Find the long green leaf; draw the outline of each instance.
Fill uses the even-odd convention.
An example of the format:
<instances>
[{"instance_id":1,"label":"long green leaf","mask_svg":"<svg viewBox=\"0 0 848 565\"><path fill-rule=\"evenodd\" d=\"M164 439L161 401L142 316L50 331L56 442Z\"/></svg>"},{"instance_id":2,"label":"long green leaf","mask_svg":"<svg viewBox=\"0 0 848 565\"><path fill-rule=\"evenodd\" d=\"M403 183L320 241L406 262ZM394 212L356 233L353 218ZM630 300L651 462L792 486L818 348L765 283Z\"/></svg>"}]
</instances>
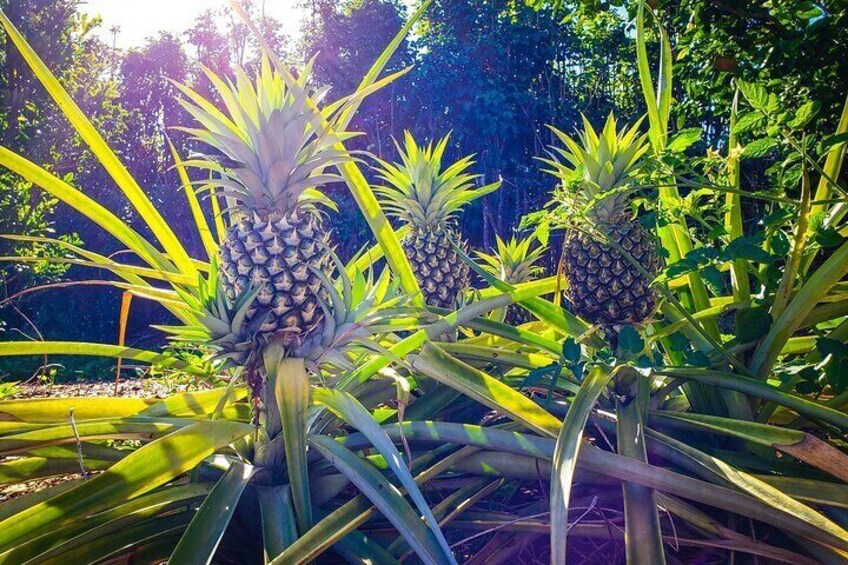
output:
<instances>
[{"instance_id":1,"label":"long green leaf","mask_svg":"<svg viewBox=\"0 0 848 565\"><path fill-rule=\"evenodd\" d=\"M659 421L685 424L684 427L694 431L708 430L730 436L738 437L747 441L778 450L818 468L848 483L848 456L826 442L804 431L758 423L698 414L659 412L650 417Z\"/></svg>"},{"instance_id":2,"label":"long green leaf","mask_svg":"<svg viewBox=\"0 0 848 565\"><path fill-rule=\"evenodd\" d=\"M770 327L768 334L759 344L752 357L751 368L759 378L764 379L768 376L783 347L809 314L838 282L848 274L848 241L836 249L820 267L806 280L801 288L790 301L781 314Z\"/></svg>"},{"instance_id":3,"label":"long green leaf","mask_svg":"<svg viewBox=\"0 0 848 565\"><path fill-rule=\"evenodd\" d=\"M213 236L210 227L201 207L201 206L182 160L177 150L169 139L168 142L169 148L183 188L199 235L209 260L211 260L217 256L218 245Z\"/></svg>"},{"instance_id":4,"label":"long green leaf","mask_svg":"<svg viewBox=\"0 0 848 565\"><path fill-rule=\"evenodd\" d=\"M833 145L828 152L823 170L826 174L820 178L813 201L824 201L831 198L833 190L833 185L827 178L834 179L839 177L846 151L846 142ZM834 135L844 135L848 130L848 96L846 96L840 120ZM826 219L829 223L834 220L839 221L844 214L845 203L836 204L842 213L832 214ZM825 204L814 204L811 209L810 217L825 211ZM812 237L814 225L808 227L808 237ZM807 260L812 263L813 256Z\"/></svg>"},{"instance_id":5,"label":"long green leaf","mask_svg":"<svg viewBox=\"0 0 848 565\"><path fill-rule=\"evenodd\" d=\"M754 477L775 488L787 495L795 499L818 505L831 506L848 509L848 484L817 480L791 476L761 475L753 475Z\"/></svg>"},{"instance_id":6,"label":"long green leaf","mask_svg":"<svg viewBox=\"0 0 848 565\"><path fill-rule=\"evenodd\" d=\"M739 90L734 95L731 111L730 122L730 133L727 158L728 178L731 187L737 190L741 190L741 171L738 139L734 130L737 117ZM727 234L731 241L744 236L741 196L740 192L728 192L725 196L725 212L724 223ZM751 291L747 263L744 259L736 259L731 262L730 268L732 289L734 301L741 304L747 304L750 300Z\"/></svg>"},{"instance_id":7,"label":"long green leaf","mask_svg":"<svg viewBox=\"0 0 848 565\"><path fill-rule=\"evenodd\" d=\"M634 482L650 488L692 500L757 520L848 551L848 537L842 538L813 524L746 494L681 474L665 468L651 465L590 446L580 450L576 468L591 475L599 474L620 480ZM552 459L555 447L553 440L515 432L469 425L444 422L408 422L401 425L395 424L383 427L394 440L400 442L400 428L408 441L447 442L499 450L533 458ZM367 439L352 437L346 443L350 449L357 449L368 445Z\"/></svg>"},{"instance_id":8,"label":"long green leaf","mask_svg":"<svg viewBox=\"0 0 848 565\"><path fill-rule=\"evenodd\" d=\"M419 354L410 356L409 361L413 368L434 379L462 393L496 411L523 423L541 434L555 438L561 426L560 421L524 395L483 372L457 360L433 344L428 342L424 346Z\"/></svg>"},{"instance_id":9,"label":"long green leaf","mask_svg":"<svg viewBox=\"0 0 848 565\"><path fill-rule=\"evenodd\" d=\"M637 11L636 30L637 68L649 118L649 137L655 153L660 154L665 150L668 134L672 84L672 53L667 33L643 0L639 0ZM657 228L663 246L669 253L668 262L675 262L686 256L692 249L692 242L685 219L681 217L675 221ZM661 51L658 84L655 92L647 51L647 42L645 30L645 13L646 9L653 16L660 39ZM696 270L687 275L688 285L682 289L683 303L692 311L704 310L709 307L709 300L704 283ZM681 207L681 200L678 189L672 182L662 180L659 190L659 206L673 214ZM713 338L718 336L717 326L709 321L705 326Z\"/></svg>"},{"instance_id":10,"label":"long green leaf","mask_svg":"<svg viewBox=\"0 0 848 565\"><path fill-rule=\"evenodd\" d=\"M80 472L80 466L78 461L74 459L47 457L21 457L0 464L0 485L4 485L24 482L39 478L78 473ZM112 465L112 461L85 459L84 465L87 471L97 471L105 469Z\"/></svg>"},{"instance_id":11,"label":"long green leaf","mask_svg":"<svg viewBox=\"0 0 848 565\"><path fill-rule=\"evenodd\" d=\"M191 391L173 395L153 404L138 414L143 417L209 417L214 413L215 409L221 407L222 399L230 402L234 402L243 399L247 396L247 387L225 387L203 391Z\"/></svg>"},{"instance_id":12,"label":"long green leaf","mask_svg":"<svg viewBox=\"0 0 848 565\"><path fill-rule=\"evenodd\" d=\"M94 539L89 542L72 548L60 554L47 559L30 560L26 565L66 565L70 563L99 563L108 562L109 558L125 555L129 558L143 560L138 562L154 563L160 560L143 561L145 552L158 542L164 542L164 554L169 553L192 516L190 512L186 511L148 520ZM163 550L160 548L156 555L162 556Z\"/></svg>"},{"instance_id":13,"label":"long green leaf","mask_svg":"<svg viewBox=\"0 0 848 565\"><path fill-rule=\"evenodd\" d=\"M837 410L795 394L785 392L757 380L719 371L714 371L697 368L687 368L677 367L659 371L660 375L678 377L745 393L787 407L808 418L821 420L832 424L844 430L848 430L848 415L844 412Z\"/></svg>"},{"instance_id":14,"label":"long green leaf","mask_svg":"<svg viewBox=\"0 0 848 565\"><path fill-rule=\"evenodd\" d=\"M420 19L429 7L433 0L425 0L413 14L409 17L404 25L385 48L369 69L357 88L357 92L365 89L374 83L382 72L397 49L410 32L412 28ZM349 125L358 108L362 101L360 101L346 109L336 121L337 128L343 130Z\"/></svg>"},{"instance_id":15,"label":"long green leaf","mask_svg":"<svg viewBox=\"0 0 848 565\"><path fill-rule=\"evenodd\" d=\"M34 449L74 442L77 436L84 440L91 438L108 437L108 438L129 436L139 439L151 439L169 432L175 428L184 427L191 424L192 420L173 419L111 418L112 419L89 420L73 424L63 424L7 435L0 438L0 454L28 453Z\"/></svg>"},{"instance_id":16,"label":"long green leaf","mask_svg":"<svg viewBox=\"0 0 848 565\"><path fill-rule=\"evenodd\" d=\"M359 495L326 516L308 532L297 539L280 555L270 562L270 565L288 565L294 563L309 563L335 543L339 542L343 537L351 532L375 512L374 508L365 496Z\"/></svg>"},{"instance_id":17,"label":"long green leaf","mask_svg":"<svg viewBox=\"0 0 848 565\"><path fill-rule=\"evenodd\" d=\"M116 418L132 416L158 403L158 399L130 398L125 398L81 397L83 398L61 398L29 399L0 401L0 420L13 420L31 423L55 423L68 422L70 409L74 410L75 420L80 421L95 418Z\"/></svg>"},{"instance_id":18,"label":"long green leaf","mask_svg":"<svg viewBox=\"0 0 848 565\"><path fill-rule=\"evenodd\" d=\"M104 265L81 259L66 257L17 256L1 256L0 261L7 262L42 262L83 266L93 268L104 268L122 277L133 275L158 280L166 281L173 284L178 284L186 286L193 286L196 282L196 278L181 274L154 268L141 267L114 262Z\"/></svg>"},{"instance_id":19,"label":"long green leaf","mask_svg":"<svg viewBox=\"0 0 848 565\"><path fill-rule=\"evenodd\" d=\"M181 538L169 561L170 565L208 565L212 562L215 552L234 513L239 500L255 470L252 466L236 462L224 474L206 498Z\"/></svg>"},{"instance_id":20,"label":"long green leaf","mask_svg":"<svg viewBox=\"0 0 848 565\"><path fill-rule=\"evenodd\" d=\"M266 562L270 562L282 553L297 539L296 519L291 499L291 493L289 485L281 485L277 486L256 486L262 524L263 544Z\"/></svg>"},{"instance_id":21,"label":"long green leaf","mask_svg":"<svg viewBox=\"0 0 848 565\"><path fill-rule=\"evenodd\" d=\"M511 367L519 367L531 370L548 366L558 360L549 356L526 352L514 352L502 347L488 347L476 345L468 345L466 340L456 343L444 343L439 345L443 350L460 358L474 361Z\"/></svg>"},{"instance_id":22,"label":"long green leaf","mask_svg":"<svg viewBox=\"0 0 848 565\"><path fill-rule=\"evenodd\" d=\"M650 563L660 565L666 562L663 547L662 531L653 490L644 486L626 481L622 483L624 497L625 529L625 544L628 563ZM637 399L629 399L627 403L618 398L616 402L617 422L617 450L620 455L647 463L647 454L645 443L643 417Z\"/></svg>"},{"instance_id":23,"label":"long green leaf","mask_svg":"<svg viewBox=\"0 0 848 565\"><path fill-rule=\"evenodd\" d=\"M176 431L139 449L114 465L108 470L71 489L8 518L0 522L0 550L5 550L17 543L48 528L60 526L76 519L81 514L88 514L99 511L154 489L193 468L202 460L220 448L251 432L251 425L237 423L203 421Z\"/></svg>"},{"instance_id":24,"label":"long green leaf","mask_svg":"<svg viewBox=\"0 0 848 565\"><path fill-rule=\"evenodd\" d=\"M783 517L792 520L792 525L802 523L814 529L814 538L824 542L828 539L842 540L841 547L848 548L848 532L822 515L751 475L739 470L719 459L704 453L687 444L653 430L645 432L653 439L663 444L666 448L665 455L673 458L676 462L692 469L706 477L712 482L718 482L731 485L746 495L757 499Z\"/></svg>"},{"instance_id":25,"label":"long green leaf","mask_svg":"<svg viewBox=\"0 0 848 565\"><path fill-rule=\"evenodd\" d=\"M176 271L176 267L153 246L138 233L101 205L67 183L26 159L0 145L0 164L22 177L83 214L137 254L152 266L171 272ZM0 10L0 21L5 18Z\"/></svg>"},{"instance_id":26,"label":"long green leaf","mask_svg":"<svg viewBox=\"0 0 848 565\"><path fill-rule=\"evenodd\" d=\"M657 102L657 97L652 80L652 74L648 57L645 30L645 9L644 0L639 0L636 21L636 41L637 63L640 82L649 117L649 136L655 151L659 152L664 148L666 132L662 127L663 122Z\"/></svg>"},{"instance_id":27,"label":"long green leaf","mask_svg":"<svg viewBox=\"0 0 848 565\"><path fill-rule=\"evenodd\" d=\"M357 272L362 273L366 273L376 263L383 258L383 253L382 248L379 243L359 253L355 260L353 260L345 267L349 277L353 277ZM400 241L409 231L409 226L400 226L394 232Z\"/></svg>"},{"instance_id":28,"label":"long green leaf","mask_svg":"<svg viewBox=\"0 0 848 565\"><path fill-rule=\"evenodd\" d=\"M48 559L76 552L85 551L86 546L96 545L100 538L113 537L118 532L150 519L158 515L187 505L206 496L212 487L209 483L192 484L166 487L136 498L129 502L117 505L107 510L49 531L25 543L16 545L12 550L0 556L1 562L42 562Z\"/></svg>"},{"instance_id":29,"label":"long green leaf","mask_svg":"<svg viewBox=\"0 0 848 565\"><path fill-rule=\"evenodd\" d=\"M0 342L0 357L11 356L77 355L131 359L137 361L177 369L199 375L206 375L205 371L174 358L165 355L133 348L107 344L79 342L45 341L30 341L28 342Z\"/></svg>"},{"instance_id":30,"label":"long green leaf","mask_svg":"<svg viewBox=\"0 0 848 565\"><path fill-rule=\"evenodd\" d=\"M414 480L411 473L394 444L370 413L350 394L330 389L316 389L314 393L314 401L322 403L341 416L345 421L368 437L372 444L383 456L395 475L412 499L418 510L442 547L444 556L448 563L455 563L453 556L436 519Z\"/></svg>"},{"instance_id":31,"label":"long green leaf","mask_svg":"<svg viewBox=\"0 0 848 565\"><path fill-rule=\"evenodd\" d=\"M455 563L453 557L446 556L442 547L430 528L423 524L420 517L403 497L396 487L386 480L375 467L359 458L352 452L327 436L309 435L309 442L356 486L393 525L415 551L419 558L426 563L437 565L444 563Z\"/></svg>"},{"instance_id":32,"label":"long green leaf","mask_svg":"<svg viewBox=\"0 0 848 565\"><path fill-rule=\"evenodd\" d=\"M576 337L589 330L589 325L571 313L538 296L548 294L557 288L557 282L555 278L551 278L528 282L517 286L511 285L492 276L473 261L464 250L455 244L454 249L460 256L478 275L495 289L513 298L513 302L520 304L544 322L559 330L566 335ZM493 296L482 299L484 300L494 298ZM486 294L492 291L487 289Z\"/></svg>"},{"instance_id":33,"label":"long green leaf","mask_svg":"<svg viewBox=\"0 0 848 565\"><path fill-rule=\"evenodd\" d=\"M120 161L90 121L4 13L0 10L0 21L11 39L36 76L101 163L125 194L182 272L197 276L197 272L188 254L162 216L126 168Z\"/></svg>"},{"instance_id":34,"label":"long green leaf","mask_svg":"<svg viewBox=\"0 0 848 565\"><path fill-rule=\"evenodd\" d=\"M280 344L272 344L264 351L264 361L269 381L272 385L278 410L285 451L285 461L290 483L293 503L300 533L304 533L312 527L312 509L310 500L306 434L307 416L310 395L309 378L302 359L284 358L286 352Z\"/></svg>"},{"instance_id":35,"label":"long green leaf","mask_svg":"<svg viewBox=\"0 0 848 565\"><path fill-rule=\"evenodd\" d=\"M568 510L573 478L582 441L583 433L590 414L597 400L613 376L613 372L606 368L596 365L589 370L578 392L575 396L559 432L553 454L553 465L551 477L550 512L552 565L565 565L567 552Z\"/></svg>"}]
</instances>

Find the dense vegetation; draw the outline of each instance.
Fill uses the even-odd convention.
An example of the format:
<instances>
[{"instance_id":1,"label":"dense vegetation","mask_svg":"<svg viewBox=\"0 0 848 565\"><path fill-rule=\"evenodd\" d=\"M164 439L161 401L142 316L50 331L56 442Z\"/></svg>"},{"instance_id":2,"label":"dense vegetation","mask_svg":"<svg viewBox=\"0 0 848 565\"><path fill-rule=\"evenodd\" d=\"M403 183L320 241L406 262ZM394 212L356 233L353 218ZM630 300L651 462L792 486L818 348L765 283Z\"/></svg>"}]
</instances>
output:
<instances>
[{"instance_id":1,"label":"dense vegetation","mask_svg":"<svg viewBox=\"0 0 848 565\"><path fill-rule=\"evenodd\" d=\"M57 477L58 482L0 506L0 563L300 563L340 559L353 563L599 563L728 562L843 563L848 555L848 412L848 234L844 159L848 137L845 7L839 2L423 2L410 14L393 1L313 2L303 45L293 50L275 25L242 1L220 18L204 13L182 39L164 36L124 55L97 43L72 2L33 2L3 5L5 93L3 172L5 292L0 359L19 372L19 363L94 358L144 366L143 378L188 381L193 390L161 399L107 397L0 400L0 485ZM130 347L115 343L115 322L129 315Z\"/></svg>"},{"instance_id":2,"label":"dense vegetation","mask_svg":"<svg viewBox=\"0 0 848 565\"><path fill-rule=\"evenodd\" d=\"M475 154L485 183L503 177L502 189L472 205L464 215L465 233L474 249L494 249L496 235L509 238L522 216L545 203L552 185L535 160L554 139L546 123L571 133L584 113L596 125L613 109L621 119L632 121L644 112L638 94L632 28L633 6L626 2L552 2L481 1L435 2L414 34L400 45L387 70L415 65L404 79L366 99L351 128L366 135L351 143L387 160L396 156L392 140L408 129L420 140L436 139L453 130L448 155ZM194 148L186 136L169 128L187 121L169 79L189 84L203 93L211 89L199 65L226 76L238 65L255 68L258 45L238 20L225 13L204 12L182 36L162 35L129 52L117 52L91 34L95 22L78 14L76 0L7 2L9 16L68 88L194 253L200 248L181 205L165 135L185 154ZM663 4L660 13L675 48L676 77L673 122L676 128L703 127L703 139L693 150L719 149L726 134L734 77L766 82L795 108L812 99L823 105L811 132L821 136L835 129L841 107L840 77L845 77L848 52L843 30L847 13L839 2L827 3L823 12L808 1L786 1L769 10L759 2L731 3L693 0ZM0 128L5 146L21 151L61 176L71 175L87 193L142 231L135 212L124 205L105 171L93 161L6 38L0 56L0 86L3 92ZM349 93L404 20L407 9L397 0L366 0L353 2L312 2L299 45L282 36L278 21L261 20L265 39L292 64L316 53L315 83L331 86L329 98ZM88 341L113 342L118 334L118 292L82 286L68 297L52 291L30 294L0 309L0 320L30 336L64 339L77 336L81 326ZM61 234L110 253L119 248L96 227L9 176L0 191L4 233ZM4 297L35 285L83 277L79 270L38 263L2 267ZM127 334L128 343L149 346L161 344L159 335L147 329L150 323L165 322L160 310L137 301ZM341 256L349 257L369 240L363 220L329 215ZM742 165L747 185L766 188L765 171L774 160L767 156ZM0 255L43 248L0 241ZM51 305L64 300L79 314L73 321ZM345 210L354 203L342 188L329 187ZM38 366L28 363L11 368L18 379ZM556 268L557 258L550 254L542 262L550 273ZM752 218L761 213L754 202L744 202ZM85 366L83 372L104 373L108 366Z\"/></svg>"}]
</instances>

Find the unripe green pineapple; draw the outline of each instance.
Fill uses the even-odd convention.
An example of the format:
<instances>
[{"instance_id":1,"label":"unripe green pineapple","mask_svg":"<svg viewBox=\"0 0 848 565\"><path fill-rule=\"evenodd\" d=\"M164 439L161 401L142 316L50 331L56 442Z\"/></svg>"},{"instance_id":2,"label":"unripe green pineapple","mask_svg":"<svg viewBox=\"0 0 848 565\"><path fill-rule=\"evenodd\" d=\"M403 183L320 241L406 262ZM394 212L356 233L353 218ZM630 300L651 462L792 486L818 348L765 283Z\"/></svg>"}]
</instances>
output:
<instances>
[{"instance_id":1,"label":"unripe green pineapple","mask_svg":"<svg viewBox=\"0 0 848 565\"><path fill-rule=\"evenodd\" d=\"M455 217L464 205L499 188L500 181L476 189L474 181L481 176L466 172L473 163L470 155L442 169L442 158L450 137L446 136L435 145L419 146L409 132L405 132L403 148L396 143L401 162L394 164L379 160L378 176L389 184L374 188L388 214L400 218L410 229L401 243L415 273L427 304L444 308L453 308L460 294L470 285L469 267L461 258L453 246L466 250L468 245L462 239Z\"/></svg>"},{"instance_id":2,"label":"unripe green pineapple","mask_svg":"<svg viewBox=\"0 0 848 565\"><path fill-rule=\"evenodd\" d=\"M657 303L657 296L650 284L662 266L655 238L634 219L629 207L630 199L626 189L632 172L647 149L646 136L638 133L639 124L617 131L615 118L610 114L601 132L596 132L584 116L584 129L575 140L555 128L551 128L566 148L553 148L552 159L542 159L552 168L547 171L563 181L556 197L567 216L571 215L575 220L567 232L562 252L562 268L567 284L565 295L574 313L591 323L609 326L642 323L652 315ZM619 246L646 271L647 275L618 250Z\"/></svg>"},{"instance_id":3,"label":"unripe green pineapple","mask_svg":"<svg viewBox=\"0 0 848 565\"><path fill-rule=\"evenodd\" d=\"M190 89L180 87L186 98L180 102L202 127L184 129L219 153L191 162L220 175L214 182L218 194L228 198L232 221L220 249L221 284L231 300L253 288L257 294L247 312L245 324L256 328L256 338L262 341L278 340L295 353L312 337L320 334L324 314L320 302L323 293L321 273L328 278L333 270L329 237L315 204L332 204L316 189L338 177L324 171L349 157L333 146L345 136L327 131L322 125L321 113L309 105L305 92L306 71L295 85L287 85L283 77L264 62L254 82L239 70L236 83L225 82L207 70L207 75L224 101L225 113Z\"/></svg>"}]
</instances>

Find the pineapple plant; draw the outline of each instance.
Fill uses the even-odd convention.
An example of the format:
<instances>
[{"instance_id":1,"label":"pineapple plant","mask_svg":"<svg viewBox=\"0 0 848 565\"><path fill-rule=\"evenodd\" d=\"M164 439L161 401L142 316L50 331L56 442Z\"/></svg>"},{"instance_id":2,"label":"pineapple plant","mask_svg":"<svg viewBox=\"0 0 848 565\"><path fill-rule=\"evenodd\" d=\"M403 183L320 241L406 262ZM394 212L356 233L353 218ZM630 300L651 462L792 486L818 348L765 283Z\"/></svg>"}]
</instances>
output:
<instances>
[{"instance_id":1,"label":"pineapple plant","mask_svg":"<svg viewBox=\"0 0 848 565\"><path fill-rule=\"evenodd\" d=\"M544 267L537 264L547 250L546 246L540 244L534 245L537 241L536 237L530 237L519 239L513 236L507 242L496 235L496 248L491 255L480 251L476 252L477 257L482 261L482 269L491 275L509 284L514 285L530 281L534 279L544 271ZM504 320L513 325L525 323L532 319L528 312L519 306L515 305L493 312L493 317L500 321Z\"/></svg>"},{"instance_id":2,"label":"pineapple plant","mask_svg":"<svg viewBox=\"0 0 848 565\"><path fill-rule=\"evenodd\" d=\"M641 324L651 316L657 304L657 296L650 284L662 266L654 236L634 219L630 204L630 179L642 156L647 150L646 135L639 135L640 122L631 127L618 130L614 116L610 114L600 132L596 132L584 116L584 130L575 139L555 128L550 128L565 147L553 147L549 159L541 159L551 168L546 170L561 181L554 200L567 227L561 258L561 270L566 280L565 297L574 313L593 324L612 327L628 324Z\"/></svg>"},{"instance_id":3,"label":"pineapple plant","mask_svg":"<svg viewBox=\"0 0 848 565\"><path fill-rule=\"evenodd\" d=\"M409 229L401 243L415 273L427 304L435 307L452 308L470 283L470 269L453 245L465 251L468 245L461 237L456 218L461 208L473 200L498 189L500 181L476 188L475 180L481 177L467 171L473 164L473 156L467 156L446 167L442 167L442 159L449 140L449 134L435 144L419 145L408 130L404 136L404 147L396 143L401 163L390 163L379 159L378 177L388 184L373 188L387 213L402 220Z\"/></svg>"},{"instance_id":4,"label":"pineapple plant","mask_svg":"<svg viewBox=\"0 0 848 565\"><path fill-rule=\"evenodd\" d=\"M513 285L530 281L544 271L543 267L536 264L544 255L546 248L540 245L534 246L535 238L531 237L519 239L513 236L507 242L496 235L496 246L495 253L489 254L479 251L475 253L483 262L482 268L487 272L503 281Z\"/></svg>"},{"instance_id":5,"label":"pineapple plant","mask_svg":"<svg viewBox=\"0 0 848 565\"><path fill-rule=\"evenodd\" d=\"M332 132L323 125L323 116L310 105L305 90L308 68L292 86L264 60L254 83L240 70L236 82L224 81L207 70L207 75L225 103L226 112L219 111L213 104L188 88L180 85L183 106L202 127L182 129L215 150L215 154L192 160L192 164L211 171L221 177L213 181L219 193L228 199L231 223L220 246L220 280L228 297L231 301L255 288L256 294L245 315L244 325L255 328L254 339L260 344L273 340L282 343L294 356L320 334L325 313L322 308L323 282L333 271L329 233L324 227L318 204L333 205L317 188L338 178L324 170L349 158L336 144L349 135Z\"/></svg>"}]
</instances>

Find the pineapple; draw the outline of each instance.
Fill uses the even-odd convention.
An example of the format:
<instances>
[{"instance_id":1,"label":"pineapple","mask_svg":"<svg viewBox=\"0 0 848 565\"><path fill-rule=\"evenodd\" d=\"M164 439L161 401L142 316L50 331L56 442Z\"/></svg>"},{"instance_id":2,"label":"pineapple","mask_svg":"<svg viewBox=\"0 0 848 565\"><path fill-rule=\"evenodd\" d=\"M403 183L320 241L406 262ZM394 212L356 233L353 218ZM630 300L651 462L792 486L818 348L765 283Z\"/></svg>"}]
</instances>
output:
<instances>
[{"instance_id":1,"label":"pineapple","mask_svg":"<svg viewBox=\"0 0 848 565\"><path fill-rule=\"evenodd\" d=\"M401 243L415 273L427 304L443 308L453 308L461 294L470 284L470 269L453 246L466 250L468 245L461 238L455 217L462 207L471 201L495 190L500 186L500 181L475 189L474 181L481 176L470 174L467 170L473 163L471 155L442 168L442 158L449 140L449 134L434 145L419 146L409 132L405 132L404 148L396 143L401 163L393 164L378 159L378 175L387 185L375 187L375 191L388 214L399 218L410 228Z\"/></svg>"},{"instance_id":2,"label":"pineapple","mask_svg":"<svg viewBox=\"0 0 848 565\"><path fill-rule=\"evenodd\" d=\"M513 235L508 242L504 242L500 237L496 235L496 253L492 255L477 251L477 256L484 262L483 269L499 279L512 285L518 284L532 280L545 269L536 264L547 249L543 246L537 246L532 248L535 238L526 238L518 241Z\"/></svg>"},{"instance_id":3,"label":"pineapple","mask_svg":"<svg viewBox=\"0 0 848 565\"><path fill-rule=\"evenodd\" d=\"M628 183L632 172L647 149L646 136L638 133L639 123L628 129L616 130L616 119L610 114L601 132L596 132L584 117L584 129L576 140L554 128L550 128L566 147L553 149L550 159L541 159L552 168L546 171L563 181L555 199L560 205L559 213L573 222L566 233L562 254L562 270L567 282L565 296L575 314L594 324L613 327L626 324L641 324L652 315L657 303L657 295L650 285L662 265L653 236L635 220L629 206ZM644 272L619 251L619 247L641 266Z\"/></svg>"},{"instance_id":4,"label":"pineapple","mask_svg":"<svg viewBox=\"0 0 848 565\"><path fill-rule=\"evenodd\" d=\"M322 280L328 278L333 272L329 235L324 227L317 203L332 204L316 189L338 177L324 171L349 157L333 146L350 134L334 134L324 128L321 114L310 105L305 93L306 71L292 86L264 60L254 83L240 70L235 83L223 81L207 70L207 75L224 101L226 113L186 87L179 87L185 96L180 102L202 127L183 129L215 150L216 154L191 162L220 175L214 182L219 193L227 198L232 222L220 247L220 281L229 299L233 300L254 288L257 294L246 312L245 325L255 328L257 344L277 339L294 355L313 338L320 336L324 314L320 303L324 292Z\"/></svg>"},{"instance_id":5,"label":"pineapple","mask_svg":"<svg viewBox=\"0 0 848 565\"><path fill-rule=\"evenodd\" d=\"M536 237L530 237L519 240L513 236L506 242L496 235L496 252L490 255L479 251L475 254L483 261L482 268L491 275L503 281L513 285L531 281L544 271L544 267L535 264L542 258L547 249L544 245L533 246ZM513 305L506 309L495 310L492 314L492 318L498 321L506 321L513 326L528 322L533 319L526 310L517 305Z\"/></svg>"}]
</instances>

